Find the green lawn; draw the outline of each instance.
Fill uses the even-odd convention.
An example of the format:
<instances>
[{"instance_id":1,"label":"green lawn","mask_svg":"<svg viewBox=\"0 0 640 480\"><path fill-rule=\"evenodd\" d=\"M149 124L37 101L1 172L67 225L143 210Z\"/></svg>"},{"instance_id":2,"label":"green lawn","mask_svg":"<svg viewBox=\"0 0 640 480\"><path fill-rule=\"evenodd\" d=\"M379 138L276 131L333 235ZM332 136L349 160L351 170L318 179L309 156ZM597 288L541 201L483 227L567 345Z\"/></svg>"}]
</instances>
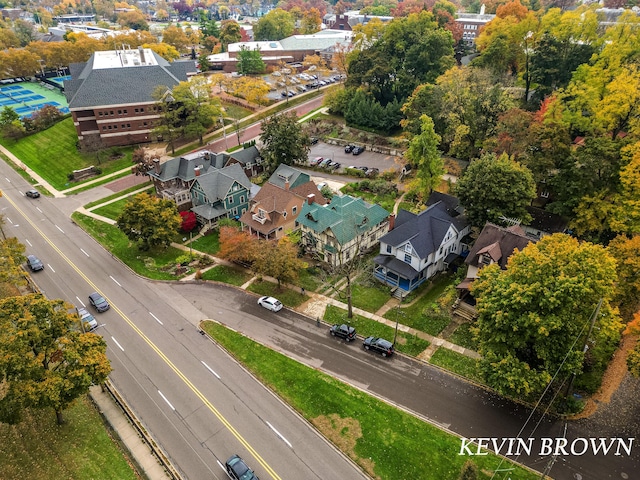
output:
<instances>
[{"instance_id":1,"label":"green lawn","mask_svg":"<svg viewBox=\"0 0 640 480\"><path fill-rule=\"evenodd\" d=\"M457 328L453 333L448 340L455 344L475 351L479 347L473 336L470 330L472 325L469 323L464 323Z\"/></svg>"},{"instance_id":2,"label":"green lawn","mask_svg":"<svg viewBox=\"0 0 640 480\"><path fill-rule=\"evenodd\" d=\"M119 217L125 205L130 201L130 197L126 197L114 202L110 203L102 207L97 208L92 211L93 213L115 220Z\"/></svg>"},{"instance_id":3,"label":"green lawn","mask_svg":"<svg viewBox=\"0 0 640 480\"><path fill-rule=\"evenodd\" d=\"M69 117L46 130L21 139L15 142L0 137L0 142L10 151L41 176L55 188L61 191L72 186L66 176L74 170L78 170L93 165L102 169L103 175L114 172L132 165L131 160L132 147L118 149L124 155L119 158L110 158L111 150L102 152L99 159L93 154L84 154L79 152L76 147L78 139L72 118Z\"/></svg>"},{"instance_id":4,"label":"green lawn","mask_svg":"<svg viewBox=\"0 0 640 480\"><path fill-rule=\"evenodd\" d=\"M78 213L73 213L72 219L108 250L137 273L148 278L159 280L177 280L181 277L176 276L170 269L177 263L176 259L184 254L184 252L172 247L162 250L154 250L147 252L143 252L131 244L127 237L116 227Z\"/></svg>"},{"instance_id":5,"label":"green lawn","mask_svg":"<svg viewBox=\"0 0 640 480\"><path fill-rule=\"evenodd\" d=\"M249 286L247 290L263 296L271 296L275 297L279 300L286 306L294 308L305 302L309 297L306 295L302 295L300 290L294 290L284 287L280 287L275 283L262 280L257 280Z\"/></svg>"},{"instance_id":6,"label":"green lawn","mask_svg":"<svg viewBox=\"0 0 640 480\"><path fill-rule=\"evenodd\" d=\"M328 324L337 324L348 323L356 328L358 334L365 337L370 336L382 337L392 342L394 340L395 328L389 326L356 314L349 321L347 318L347 310L342 309L328 304L325 312L324 319ZM422 352L429 346L429 342L404 332L398 331L396 342L396 347L397 351L402 352L408 355L415 356Z\"/></svg>"},{"instance_id":7,"label":"green lawn","mask_svg":"<svg viewBox=\"0 0 640 480\"><path fill-rule=\"evenodd\" d=\"M0 477L5 480L39 480L62 479L87 480L97 479L134 480L139 478L132 469L129 462L117 445L110 437L97 410L86 397L82 397L70 408L64 412L65 424L58 427L54 410L27 410L24 421L17 425L0 424Z\"/></svg>"},{"instance_id":8,"label":"green lawn","mask_svg":"<svg viewBox=\"0 0 640 480\"><path fill-rule=\"evenodd\" d=\"M480 372L478 368L476 360L448 349L440 347L435 351L430 360L430 362L452 372L456 373L461 376L478 382L479 383L484 383Z\"/></svg>"},{"instance_id":9,"label":"green lawn","mask_svg":"<svg viewBox=\"0 0 640 480\"><path fill-rule=\"evenodd\" d=\"M191 244L192 248L195 250L212 255L214 255L218 253L220 249L219 238L219 233L216 229L215 231L211 231L206 235L195 240Z\"/></svg>"},{"instance_id":10,"label":"green lawn","mask_svg":"<svg viewBox=\"0 0 640 480\"><path fill-rule=\"evenodd\" d=\"M106 202L129 194L135 191L142 189L147 188L145 191L150 194L153 187L150 182L146 182L146 183L133 186L129 188L100 199L89 203L83 206L84 208L89 209L95 206L102 204Z\"/></svg>"},{"instance_id":11,"label":"green lawn","mask_svg":"<svg viewBox=\"0 0 640 480\"><path fill-rule=\"evenodd\" d=\"M298 282L300 286L311 292L317 292L322 282L319 277L319 272L317 267L310 266L305 269L300 270L298 273Z\"/></svg>"},{"instance_id":12,"label":"green lawn","mask_svg":"<svg viewBox=\"0 0 640 480\"><path fill-rule=\"evenodd\" d=\"M399 479L452 480L457 478L464 463L469 459L478 465L480 472L479 479L488 480L501 459L493 455L467 457L458 455L460 448L460 439L381 401L330 376L292 360L216 323L208 321L203 323L203 329L230 352L262 381L288 403L372 477L384 480ZM510 478L521 480L534 480L539 476L515 465ZM501 467L513 466L508 462Z\"/></svg>"},{"instance_id":13,"label":"green lawn","mask_svg":"<svg viewBox=\"0 0 640 480\"><path fill-rule=\"evenodd\" d=\"M216 281L237 286L241 286L242 285L252 278L252 275L242 270L225 265L218 265L202 273L202 279Z\"/></svg>"},{"instance_id":14,"label":"green lawn","mask_svg":"<svg viewBox=\"0 0 640 480\"><path fill-rule=\"evenodd\" d=\"M385 288L382 284L378 285L368 285L369 281L364 284L360 284L357 280L352 286L352 298L353 306L369 312L374 313L380 309L391 297L388 288Z\"/></svg>"}]
</instances>

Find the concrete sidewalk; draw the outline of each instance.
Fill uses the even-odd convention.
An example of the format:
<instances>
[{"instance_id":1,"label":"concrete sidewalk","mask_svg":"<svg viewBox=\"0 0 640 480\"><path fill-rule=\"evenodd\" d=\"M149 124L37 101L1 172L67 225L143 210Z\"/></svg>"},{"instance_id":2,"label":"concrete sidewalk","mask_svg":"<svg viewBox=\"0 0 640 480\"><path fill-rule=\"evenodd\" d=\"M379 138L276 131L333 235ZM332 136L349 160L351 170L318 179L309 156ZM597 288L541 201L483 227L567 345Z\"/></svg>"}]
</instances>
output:
<instances>
[{"instance_id":1,"label":"concrete sidewalk","mask_svg":"<svg viewBox=\"0 0 640 480\"><path fill-rule=\"evenodd\" d=\"M98 408L100 413L120 439L133 461L138 472L145 478L151 480L167 480L180 478L174 470L170 475L154 454L149 443L151 439L144 439L128 418L109 392L102 390L100 386L93 386L90 390L90 396Z\"/></svg>"}]
</instances>

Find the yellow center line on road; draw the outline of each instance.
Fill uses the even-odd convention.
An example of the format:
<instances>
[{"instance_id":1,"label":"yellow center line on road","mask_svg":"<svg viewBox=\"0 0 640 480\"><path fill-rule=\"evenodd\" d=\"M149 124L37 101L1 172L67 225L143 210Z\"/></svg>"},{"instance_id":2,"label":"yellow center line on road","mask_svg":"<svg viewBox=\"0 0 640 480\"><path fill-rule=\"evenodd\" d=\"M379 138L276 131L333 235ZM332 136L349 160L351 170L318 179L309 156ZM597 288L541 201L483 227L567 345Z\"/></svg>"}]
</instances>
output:
<instances>
[{"instance_id":1,"label":"yellow center line on road","mask_svg":"<svg viewBox=\"0 0 640 480\"><path fill-rule=\"evenodd\" d=\"M275 480L282 480L279 476L261 456L226 419L218 410L199 390L173 363L121 310L107 297L100 290L37 226L5 193L4 197L16 210L38 233L89 285L93 289L105 298L106 298L113 308L125 321L158 355L165 363L187 386L204 404L229 431L252 455L255 459L271 476Z\"/></svg>"}]
</instances>

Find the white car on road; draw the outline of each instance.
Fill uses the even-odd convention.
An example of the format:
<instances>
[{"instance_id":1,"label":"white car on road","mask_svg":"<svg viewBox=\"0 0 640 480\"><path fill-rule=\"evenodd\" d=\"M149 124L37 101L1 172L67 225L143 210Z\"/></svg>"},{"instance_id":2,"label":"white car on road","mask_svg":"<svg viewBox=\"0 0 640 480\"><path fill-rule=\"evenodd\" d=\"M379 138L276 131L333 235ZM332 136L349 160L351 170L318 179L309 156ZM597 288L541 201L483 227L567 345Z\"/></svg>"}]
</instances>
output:
<instances>
[{"instance_id":1,"label":"white car on road","mask_svg":"<svg viewBox=\"0 0 640 480\"><path fill-rule=\"evenodd\" d=\"M264 296L259 299L257 303L261 306L265 308L274 312L281 310L283 306L280 301L273 297Z\"/></svg>"}]
</instances>

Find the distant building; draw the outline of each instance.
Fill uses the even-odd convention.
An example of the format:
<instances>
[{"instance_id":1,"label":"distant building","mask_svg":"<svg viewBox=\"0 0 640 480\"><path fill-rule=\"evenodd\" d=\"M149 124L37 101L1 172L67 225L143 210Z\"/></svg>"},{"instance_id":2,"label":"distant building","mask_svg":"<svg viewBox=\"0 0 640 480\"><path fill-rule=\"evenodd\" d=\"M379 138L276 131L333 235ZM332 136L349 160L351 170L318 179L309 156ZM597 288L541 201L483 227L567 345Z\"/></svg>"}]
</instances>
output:
<instances>
[{"instance_id":1,"label":"distant building","mask_svg":"<svg viewBox=\"0 0 640 480\"><path fill-rule=\"evenodd\" d=\"M227 72L235 72L238 61L238 54L243 47L252 50L259 50L266 65L276 66L283 61L287 63L302 62L307 55L322 55L335 49L336 45L350 45L352 33L334 30L325 30L309 35L294 35L278 41L241 42L229 44L227 52L207 56L212 69L218 69Z\"/></svg>"},{"instance_id":2,"label":"distant building","mask_svg":"<svg viewBox=\"0 0 640 480\"><path fill-rule=\"evenodd\" d=\"M162 86L171 89L182 81L186 81L189 76L196 73L196 65L192 60L169 63L150 49L140 47L136 49L129 49L95 52L86 63L71 64L69 68L72 79L64 82L65 93L77 132L80 143L84 146L106 147L138 144L152 141L152 130L160 115L155 106L156 101L152 95L157 86Z\"/></svg>"},{"instance_id":3,"label":"distant building","mask_svg":"<svg viewBox=\"0 0 640 480\"><path fill-rule=\"evenodd\" d=\"M389 22L393 20L394 16L383 16L367 15L360 14L358 10L346 12L340 15L332 14L326 14L323 19L323 24L330 29L351 31L355 25L365 25L375 18L380 20L383 22Z\"/></svg>"},{"instance_id":4,"label":"distant building","mask_svg":"<svg viewBox=\"0 0 640 480\"><path fill-rule=\"evenodd\" d=\"M496 15L492 14L485 14L485 7L483 3L479 14L465 13L457 13L457 18L454 20L461 25L463 30L463 40L470 45L474 45L477 37L485 25L495 18Z\"/></svg>"}]
</instances>

